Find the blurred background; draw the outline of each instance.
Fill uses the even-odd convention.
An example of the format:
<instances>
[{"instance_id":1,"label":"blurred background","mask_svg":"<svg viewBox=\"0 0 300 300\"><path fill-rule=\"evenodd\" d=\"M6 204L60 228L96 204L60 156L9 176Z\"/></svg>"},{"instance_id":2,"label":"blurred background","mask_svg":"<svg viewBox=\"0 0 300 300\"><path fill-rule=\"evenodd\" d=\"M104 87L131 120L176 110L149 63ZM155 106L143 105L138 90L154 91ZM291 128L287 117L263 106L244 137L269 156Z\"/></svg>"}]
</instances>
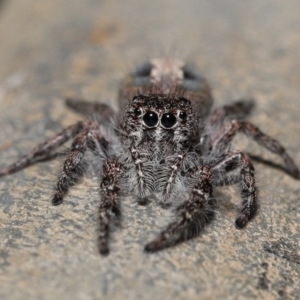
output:
<instances>
[{"instance_id":1,"label":"blurred background","mask_svg":"<svg viewBox=\"0 0 300 300\"><path fill-rule=\"evenodd\" d=\"M279 139L300 165L300 106L299 102L300 88L300 2L296 0L286 2L278 0L250 1L227 0L223 1L185 0L144 1L96 0L77 1L67 0L0 0L0 166L4 166L65 126L80 120L80 116L64 107L64 97L71 96L108 102L116 108L116 96L121 79L138 64L152 57L175 56L194 63L211 84L217 105L242 98L254 98L257 104L251 120L265 132ZM297 299L299 295L300 258L299 247L300 218L299 201L300 183L289 176L280 167L282 161L243 138L237 138L236 147L276 162L274 168L255 162L261 191L261 207L258 215L244 231L237 231L233 224L239 198L236 190L232 187L222 190L220 210L215 220L200 237L171 249L150 256L142 252L143 246L159 232L169 213L153 203L143 208L129 199L124 200L124 220L122 229L114 234L109 258L99 257L96 245L99 197L97 179L87 177L82 184L73 188L62 207L51 207L50 200L53 185L62 160L42 163L0 180L0 299L138 299Z\"/></svg>"}]
</instances>

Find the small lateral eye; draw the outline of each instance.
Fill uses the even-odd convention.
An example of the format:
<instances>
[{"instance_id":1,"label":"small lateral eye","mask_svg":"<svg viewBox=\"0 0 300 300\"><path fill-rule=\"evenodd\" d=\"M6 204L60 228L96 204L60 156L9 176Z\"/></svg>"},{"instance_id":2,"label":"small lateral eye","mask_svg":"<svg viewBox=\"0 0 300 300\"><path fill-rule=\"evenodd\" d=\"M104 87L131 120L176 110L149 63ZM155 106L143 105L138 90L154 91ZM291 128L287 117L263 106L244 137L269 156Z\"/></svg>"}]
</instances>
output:
<instances>
[{"instance_id":1,"label":"small lateral eye","mask_svg":"<svg viewBox=\"0 0 300 300\"><path fill-rule=\"evenodd\" d=\"M148 112L143 116L143 120L146 126L151 127L155 127L158 123L158 115L154 112L150 111Z\"/></svg>"},{"instance_id":2,"label":"small lateral eye","mask_svg":"<svg viewBox=\"0 0 300 300\"><path fill-rule=\"evenodd\" d=\"M187 119L187 113L185 112L180 112L179 114L179 118L184 121Z\"/></svg>"},{"instance_id":3,"label":"small lateral eye","mask_svg":"<svg viewBox=\"0 0 300 300\"><path fill-rule=\"evenodd\" d=\"M162 116L161 121L161 125L166 128L171 128L176 124L177 120L175 116L173 114L169 113L166 113Z\"/></svg>"},{"instance_id":4,"label":"small lateral eye","mask_svg":"<svg viewBox=\"0 0 300 300\"><path fill-rule=\"evenodd\" d=\"M135 116L140 116L142 114L142 110L140 108L136 108L134 111Z\"/></svg>"}]
</instances>

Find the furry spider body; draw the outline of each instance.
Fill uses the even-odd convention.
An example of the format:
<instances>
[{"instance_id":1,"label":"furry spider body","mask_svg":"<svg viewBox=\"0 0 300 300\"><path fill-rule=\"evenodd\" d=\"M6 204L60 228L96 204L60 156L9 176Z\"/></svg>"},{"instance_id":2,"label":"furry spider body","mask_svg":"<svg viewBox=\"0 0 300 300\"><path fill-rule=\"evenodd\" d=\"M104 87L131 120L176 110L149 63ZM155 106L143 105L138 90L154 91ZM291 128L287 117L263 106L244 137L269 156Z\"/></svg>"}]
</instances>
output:
<instances>
[{"instance_id":1,"label":"furry spider body","mask_svg":"<svg viewBox=\"0 0 300 300\"><path fill-rule=\"evenodd\" d=\"M258 204L258 195L253 164L247 155L238 151L229 151L229 146L236 133L243 132L264 147L277 154L283 159L290 174L299 179L299 169L283 147L275 140L261 132L258 128L242 119L250 112L253 105L252 101L240 101L211 111L213 102L209 87L204 78L193 69L185 65L181 60L171 59L156 59L141 66L125 80L120 92L120 113L115 112L105 104L67 99L67 105L77 111L87 114L93 113L98 118L91 118L68 127L54 137L39 145L11 166L0 170L1 177L23 168L42 158L50 158L56 149L70 139L75 138L68 152L62 171L59 175L52 204L60 205L70 186L75 184L83 174L84 153L89 150L97 157L101 170L99 176L101 180L100 187L101 191L99 249L101 254L107 254L109 250L109 236L111 222L121 216L120 201L124 195L136 196L141 203L154 194L163 206L175 205L176 218L159 235L155 240L145 246L145 251L154 252L194 236L213 218L214 204L213 187L222 185L239 183L241 190L241 204L235 224L237 228L242 229L255 214Z\"/></svg>"}]
</instances>

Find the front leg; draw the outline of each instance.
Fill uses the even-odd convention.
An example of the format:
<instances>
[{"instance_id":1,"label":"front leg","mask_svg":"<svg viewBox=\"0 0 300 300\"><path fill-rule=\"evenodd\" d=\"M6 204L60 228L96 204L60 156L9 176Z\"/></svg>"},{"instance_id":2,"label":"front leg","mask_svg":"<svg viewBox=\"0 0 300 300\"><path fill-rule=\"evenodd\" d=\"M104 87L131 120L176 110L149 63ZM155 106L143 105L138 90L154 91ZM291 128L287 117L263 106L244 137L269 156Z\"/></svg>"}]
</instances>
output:
<instances>
[{"instance_id":1,"label":"front leg","mask_svg":"<svg viewBox=\"0 0 300 300\"><path fill-rule=\"evenodd\" d=\"M224 154L219 160L212 168L212 172L216 174L216 175L221 174L227 170L231 170L237 166L241 167L240 176L241 191L242 201L242 205L240 209L238 218L236 219L235 224L238 229L242 229L255 214L257 209L258 192L255 180L254 173L254 168L252 163L249 157L243 153L237 151L235 152L229 152Z\"/></svg>"},{"instance_id":2,"label":"front leg","mask_svg":"<svg viewBox=\"0 0 300 300\"><path fill-rule=\"evenodd\" d=\"M101 202L99 210L100 216L100 223L99 246L99 252L103 255L109 254L109 237L110 225L112 217L120 217L120 205L119 201L120 195L119 193L120 189L120 175L122 170L122 166L120 164L117 159L106 160L103 165L102 172L102 180L100 185L101 191Z\"/></svg>"},{"instance_id":3,"label":"front leg","mask_svg":"<svg viewBox=\"0 0 300 300\"><path fill-rule=\"evenodd\" d=\"M197 182L193 187L189 199L176 208L176 215L177 219L172 223L163 231L161 233L158 238L145 246L145 251L150 252L154 252L170 246L183 240L191 238L197 235L207 222L208 223L213 217L213 203L212 205L213 190L211 180L211 172L210 167L199 167L194 174L198 178Z\"/></svg>"}]
</instances>

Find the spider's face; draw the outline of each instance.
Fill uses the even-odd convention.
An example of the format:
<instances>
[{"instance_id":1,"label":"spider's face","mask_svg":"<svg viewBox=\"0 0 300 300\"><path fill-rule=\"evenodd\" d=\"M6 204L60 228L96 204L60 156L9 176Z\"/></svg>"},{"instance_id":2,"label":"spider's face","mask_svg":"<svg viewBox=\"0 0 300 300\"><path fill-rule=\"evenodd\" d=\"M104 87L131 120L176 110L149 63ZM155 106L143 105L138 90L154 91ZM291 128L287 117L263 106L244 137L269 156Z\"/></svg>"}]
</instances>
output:
<instances>
[{"instance_id":1,"label":"spider's face","mask_svg":"<svg viewBox=\"0 0 300 300\"><path fill-rule=\"evenodd\" d=\"M190 101L182 97L175 97L162 94L152 94L148 95L142 94L134 97L127 111L126 118L127 116L127 124L130 124L130 135L149 136L154 135L159 132L163 135L174 136L178 136L180 140L188 138L194 130L196 118Z\"/></svg>"},{"instance_id":2,"label":"spider's face","mask_svg":"<svg viewBox=\"0 0 300 300\"><path fill-rule=\"evenodd\" d=\"M149 96L141 95L134 97L131 103L132 109L132 120L135 122L145 130L154 129L158 127L162 128L166 130L175 130L178 126L186 124L188 117L192 112L191 105L190 101L184 98L171 98L165 95L156 94Z\"/></svg>"}]
</instances>

